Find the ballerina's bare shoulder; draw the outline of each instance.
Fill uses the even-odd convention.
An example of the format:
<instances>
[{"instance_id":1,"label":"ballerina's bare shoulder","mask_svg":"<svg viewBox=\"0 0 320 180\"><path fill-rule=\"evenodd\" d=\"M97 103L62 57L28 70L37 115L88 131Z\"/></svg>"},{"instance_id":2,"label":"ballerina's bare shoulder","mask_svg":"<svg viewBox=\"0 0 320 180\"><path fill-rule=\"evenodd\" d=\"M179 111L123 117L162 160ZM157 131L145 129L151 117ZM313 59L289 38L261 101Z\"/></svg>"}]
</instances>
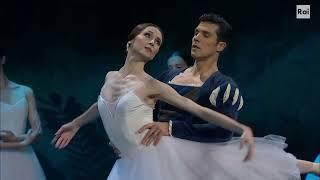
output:
<instances>
[{"instance_id":1,"label":"ballerina's bare shoulder","mask_svg":"<svg viewBox=\"0 0 320 180\"><path fill-rule=\"evenodd\" d=\"M123 75L117 71L111 71L106 75L105 82L101 90L100 94L108 101L112 102L116 101L119 97L129 92L129 91L133 91L139 98L147 104L152 107L154 107L155 102L153 97L149 95L149 92L147 87L145 83L149 82L151 77L149 76L138 77L135 75L130 74L123 77Z\"/></svg>"}]
</instances>

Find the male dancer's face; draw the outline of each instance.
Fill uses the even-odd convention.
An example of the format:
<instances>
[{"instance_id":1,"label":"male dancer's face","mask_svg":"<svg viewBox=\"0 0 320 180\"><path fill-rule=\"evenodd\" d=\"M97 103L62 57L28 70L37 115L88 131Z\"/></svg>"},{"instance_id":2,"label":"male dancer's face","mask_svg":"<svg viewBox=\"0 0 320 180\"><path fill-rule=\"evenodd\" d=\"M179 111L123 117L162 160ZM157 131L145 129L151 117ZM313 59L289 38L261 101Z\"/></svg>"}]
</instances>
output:
<instances>
[{"instance_id":1,"label":"male dancer's face","mask_svg":"<svg viewBox=\"0 0 320 180\"><path fill-rule=\"evenodd\" d=\"M196 60L206 59L215 55L221 51L221 44L217 42L217 35L216 33L219 27L218 25L208 22L200 22L198 26L196 28L194 32L194 35L192 39L191 56Z\"/></svg>"}]
</instances>

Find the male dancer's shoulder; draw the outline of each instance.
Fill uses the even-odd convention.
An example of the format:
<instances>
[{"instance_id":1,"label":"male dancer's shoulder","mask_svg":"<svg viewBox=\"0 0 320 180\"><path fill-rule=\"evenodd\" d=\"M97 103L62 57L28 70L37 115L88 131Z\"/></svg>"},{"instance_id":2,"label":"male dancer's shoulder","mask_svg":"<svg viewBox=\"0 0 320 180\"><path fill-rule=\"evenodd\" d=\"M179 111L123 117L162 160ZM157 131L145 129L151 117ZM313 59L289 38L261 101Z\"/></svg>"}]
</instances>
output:
<instances>
[{"instance_id":1,"label":"male dancer's shoulder","mask_svg":"<svg viewBox=\"0 0 320 180\"><path fill-rule=\"evenodd\" d=\"M224 74L220 72L215 76L214 82L215 81L216 86L227 86L229 84L235 88L238 88L238 85L231 77Z\"/></svg>"}]
</instances>

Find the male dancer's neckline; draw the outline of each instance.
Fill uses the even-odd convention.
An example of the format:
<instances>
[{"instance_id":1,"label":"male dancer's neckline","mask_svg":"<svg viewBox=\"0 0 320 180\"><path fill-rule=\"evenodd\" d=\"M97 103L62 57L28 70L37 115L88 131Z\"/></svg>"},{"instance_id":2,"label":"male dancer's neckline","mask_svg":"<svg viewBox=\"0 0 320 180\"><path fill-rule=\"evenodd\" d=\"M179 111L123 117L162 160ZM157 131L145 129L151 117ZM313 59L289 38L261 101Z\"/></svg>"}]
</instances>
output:
<instances>
[{"instance_id":1,"label":"male dancer's neckline","mask_svg":"<svg viewBox=\"0 0 320 180\"><path fill-rule=\"evenodd\" d=\"M219 72L218 68L215 66L211 68L197 68L200 67L196 65L196 64L191 67L184 70L183 73L187 71L189 71L192 75L192 76L196 77L197 76L199 77L200 75L200 79L203 83L203 84L211 77L218 72Z\"/></svg>"},{"instance_id":2,"label":"male dancer's neckline","mask_svg":"<svg viewBox=\"0 0 320 180\"><path fill-rule=\"evenodd\" d=\"M209 75L205 80L201 86L196 86L192 84L182 84L171 82L172 79L174 79L174 76L170 81L169 79L168 84L178 86L190 87L197 88L202 88L208 81L210 79L216 76L218 76L216 75L220 73L220 71L218 70L214 72ZM190 68L188 68L185 69L178 72L183 73L188 69Z\"/></svg>"},{"instance_id":3,"label":"male dancer's neckline","mask_svg":"<svg viewBox=\"0 0 320 180\"><path fill-rule=\"evenodd\" d=\"M193 76L200 76L200 79L203 83L208 79L214 74L219 71L218 67L214 66L212 68L202 67L200 65L200 67L195 64L191 68L190 66L190 70Z\"/></svg>"},{"instance_id":4,"label":"male dancer's neckline","mask_svg":"<svg viewBox=\"0 0 320 180\"><path fill-rule=\"evenodd\" d=\"M218 59L216 58L209 58L205 60L196 60L194 64L194 65L189 68L193 76L200 76L200 79L203 83L219 70L218 69L217 63Z\"/></svg>"}]
</instances>

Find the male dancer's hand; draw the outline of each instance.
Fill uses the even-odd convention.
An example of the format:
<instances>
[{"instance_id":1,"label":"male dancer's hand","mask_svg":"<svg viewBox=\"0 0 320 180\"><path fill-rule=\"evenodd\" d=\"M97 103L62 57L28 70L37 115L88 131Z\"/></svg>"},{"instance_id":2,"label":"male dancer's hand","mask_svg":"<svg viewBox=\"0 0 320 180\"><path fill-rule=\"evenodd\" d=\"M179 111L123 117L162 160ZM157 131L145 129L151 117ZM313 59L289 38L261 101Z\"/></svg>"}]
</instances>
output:
<instances>
[{"instance_id":1,"label":"male dancer's hand","mask_svg":"<svg viewBox=\"0 0 320 180\"><path fill-rule=\"evenodd\" d=\"M160 141L162 136L169 136L169 123L167 122L154 122L152 123L148 123L138 130L138 133L142 133L146 130L148 130L141 142L141 144L148 146L152 143L154 144L152 145L157 145Z\"/></svg>"}]
</instances>

